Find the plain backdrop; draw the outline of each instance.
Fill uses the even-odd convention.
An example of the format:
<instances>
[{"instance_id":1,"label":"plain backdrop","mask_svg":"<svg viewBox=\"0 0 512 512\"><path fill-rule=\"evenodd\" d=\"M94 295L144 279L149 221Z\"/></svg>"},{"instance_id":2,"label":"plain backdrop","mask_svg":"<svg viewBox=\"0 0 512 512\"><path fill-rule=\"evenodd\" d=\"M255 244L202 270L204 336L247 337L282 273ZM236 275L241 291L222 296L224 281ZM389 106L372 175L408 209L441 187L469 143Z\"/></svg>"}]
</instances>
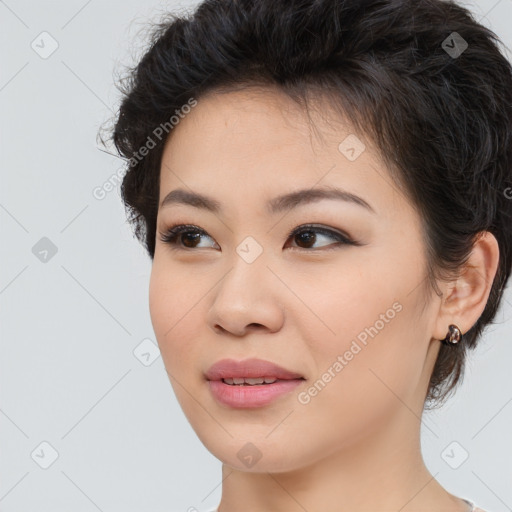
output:
<instances>
[{"instance_id":1,"label":"plain backdrop","mask_svg":"<svg viewBox=\"0 0 512 512\"><path fill-rule=\"evenodd\" d=\"M0 454L0 512L112 512L205 510L218 504L221 490L221 463L204 448L188 423L175 398L156 346L148 309L148 286L151 263L126 221L118 187L100 196L95 191L120 171L123 162L101 151L96 138L100 125L117 111L119 96L114 86L116 73L140 57L144 43L144 27L167 10L192 10L194 2L123 0L66 0L55 1L0 0L0 91L1 178L0 195L1 251L0 280ZM509 370L512 359L512 295L509 285L501 310L469 362L463 386L441 410L425 415L422 430L423 455L432 474L452 493L472 499L490 512L512 511L512 383ZM511 48L512 0L487 0L465 4Z\"/></svg>"}]
</instances>

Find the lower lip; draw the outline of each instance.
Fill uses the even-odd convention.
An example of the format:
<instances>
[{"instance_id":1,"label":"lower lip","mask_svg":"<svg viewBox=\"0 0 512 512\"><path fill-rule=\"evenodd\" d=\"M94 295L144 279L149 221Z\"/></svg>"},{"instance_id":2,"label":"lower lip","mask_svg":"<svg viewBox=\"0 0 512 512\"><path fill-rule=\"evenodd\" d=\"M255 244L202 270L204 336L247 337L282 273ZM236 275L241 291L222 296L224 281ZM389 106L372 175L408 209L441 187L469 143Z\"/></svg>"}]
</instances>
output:
<instances>
[{"instance_id":1,"label":"lower lip","mask_svg":"<svg viewBox=\"0 0 512 512\"><path fill-rule=\"evenodd\" d=\"M293 390L305 380L303 379L292 379L288 380L276 381L275 383L259 385L231 385L227 384L222 381L208 381L211 392L219 403L235 408L255 408L264 406L281 396Z\"/></svg>"}]
</instances>

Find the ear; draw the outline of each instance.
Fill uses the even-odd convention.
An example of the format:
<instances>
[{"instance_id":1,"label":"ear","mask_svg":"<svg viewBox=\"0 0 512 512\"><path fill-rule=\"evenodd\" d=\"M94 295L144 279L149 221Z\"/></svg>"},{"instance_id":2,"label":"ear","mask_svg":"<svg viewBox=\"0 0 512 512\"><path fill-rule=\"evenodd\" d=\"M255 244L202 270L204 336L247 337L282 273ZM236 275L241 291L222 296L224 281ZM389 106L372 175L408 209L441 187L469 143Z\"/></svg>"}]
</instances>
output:
<instances>
[{"instance_id":1,"label":"ear","mask_svg":"<svg viewBox=\"0 0 512 512\"><path fill-rule=\"evenodd\" d=\"M487 231L483 231L478 235L471 254L459 278L441 287L443 294L433 336L437 340L445 339L450 323L458 326L462 334L466 333L478 320L485 308L498 267L499 257L499 245L493 234Z\"/></svg>"}]
</instances>

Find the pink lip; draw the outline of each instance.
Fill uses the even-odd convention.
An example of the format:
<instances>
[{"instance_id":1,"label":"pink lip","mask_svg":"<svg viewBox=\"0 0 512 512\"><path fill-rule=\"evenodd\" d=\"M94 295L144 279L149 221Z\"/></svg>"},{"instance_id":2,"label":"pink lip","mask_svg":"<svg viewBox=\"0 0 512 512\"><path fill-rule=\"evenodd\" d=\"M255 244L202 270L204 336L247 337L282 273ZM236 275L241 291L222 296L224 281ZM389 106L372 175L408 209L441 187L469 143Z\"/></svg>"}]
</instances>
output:
<instances>
[{"instance_id":1,"label":"pink lip","mask_svg":"<svg viewBox=\"0 0 512 512\"><path fill-rule=\"evenodd\" d=\"M302 383L304 379L300 374L287 370L271 362L259 359L248 359L241 361L230 359L223 359L211 366L205 374L210 389L213 395L220 403L236 408L253 408L265 406L280 396L289 392ZM260 377L269 377L278 379L275 383L256 385L230 385L223 382L223 378L257 378Z\"/></svg>"},{"instance_id":2,"label":"pink lip","mask_svg":"<svg viewBox=\"0 0 512 512\"><path fill-rule=\"evenodd\" d=\"M271 377L282 380L299 379L303 379L302 375L285 369L271 362L260 359L253 358L240 361L232 359L224 359L217 362L211 366L205 374L207 380L216 381L226 378L246 378Z\"/></svg>"}]
</instances>

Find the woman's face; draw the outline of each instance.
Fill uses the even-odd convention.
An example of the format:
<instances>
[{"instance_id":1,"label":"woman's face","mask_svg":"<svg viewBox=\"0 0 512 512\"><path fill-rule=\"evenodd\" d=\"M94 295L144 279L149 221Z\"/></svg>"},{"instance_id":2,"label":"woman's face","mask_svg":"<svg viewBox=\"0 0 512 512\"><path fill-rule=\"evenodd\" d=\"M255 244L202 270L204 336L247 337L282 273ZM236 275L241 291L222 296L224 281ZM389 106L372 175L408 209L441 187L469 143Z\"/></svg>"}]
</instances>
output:
<instances>
[{"instance_id":1,"label":"woman's face","mask_svg":"<svg viewBox=\"0 0 512 512\"><path fill-rule=\"evenodd\" d=\"M164 362L180 406L197 434L212 454L228 465L246 471L287 471L303 467L323 458L363 446L388 432L416 435L428 381L439 346L431 341L435 319L436 299L425 301L425 257L419 215L399 192L369 141L352 133L350 125L325 117L326 111L311 112L314 130L305 113L279 91L255 89L202 97L173 130L164 150L161 169L160 202L157 224L157 238L149 292L151 319ZM238 362L254 358L271 362L293 373L275 383L238 386L206 378L212 364L227 358ZM268 367L238 367L242 375L269 377L274 373ZM174 244L160 240L172 226L189 224L196 226L172 238ZM217 210L201 200L185 201L197 193L214 200ZM337 189L352 196L322 197L321 191ZM276 200L300 190L305 192L296 198ZM178 189L185 194L167 197Z\"/></svg>"}]
</instances>

